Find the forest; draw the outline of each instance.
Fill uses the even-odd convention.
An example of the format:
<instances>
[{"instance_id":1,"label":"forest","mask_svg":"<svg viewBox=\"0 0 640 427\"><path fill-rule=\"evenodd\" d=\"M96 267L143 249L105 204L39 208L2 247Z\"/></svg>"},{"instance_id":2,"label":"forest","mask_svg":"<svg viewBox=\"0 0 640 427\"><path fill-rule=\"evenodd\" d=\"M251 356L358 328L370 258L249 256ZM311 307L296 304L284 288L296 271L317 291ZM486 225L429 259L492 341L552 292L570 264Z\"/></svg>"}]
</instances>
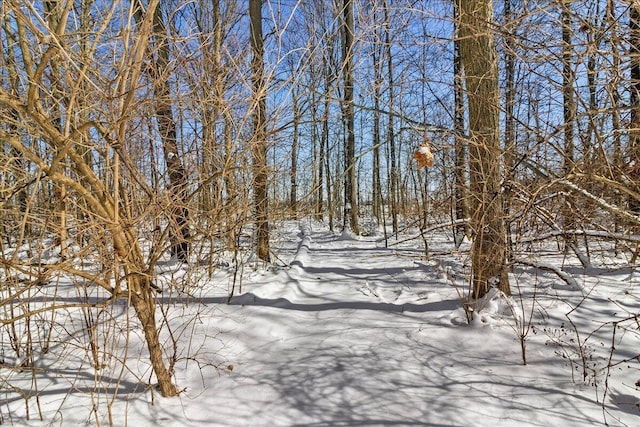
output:
<instances>
[{"instance_id":1,"label":"forest","mask_svg":"<svg viewBox=\"0 0 640 427\"><path fill-rule=\"evenodd\" d=\"M460 407L444 409L440 417L422 406L447 390L447 380L432 386L440 392L406 400L397 391L419 390L430 374L419 371L421 356L452 347L453 377L504 356L517 365L495 389L512 396L522 368L532 366L531 377L569 379L562 386L542 384L531 404L541 409L533 420L517 402L483 401L489 386L479 387L480 425L631 425L640 418L640 3L634 0L4 0L0 3L0 425L470 425L479 421ZM272 380L267 397L283 406L255 407L263 391L240 387L255 382L264 387L264 375L297 366L287 377ZM387 351L384 340L396 340L398 350L434 345L412 363ZM227 408L237 399L245 409L194 420L212 407ZM318 395L295 383L315 371ZM280 354L254 343L280 335ZM515 411L496 419L481 407ZM402 338L387 336L387 329L410 330ZM317 336L332 342L330 348L315 347ZM303 329L315 332L313 342L302 341ZM382 387L391 396L388 401L371 392ZM363 353L353 350L367 340L373 342ZM551 398L567 404L556 413ZM150 406L166 408L164 415L154 415ZM344 341L333 333L345 324ZM343 388L359 385L348 399ZM452 368L442 359L440 373ZM501 369L489 363L486 373Z\"/></svg>"}]
</instances>

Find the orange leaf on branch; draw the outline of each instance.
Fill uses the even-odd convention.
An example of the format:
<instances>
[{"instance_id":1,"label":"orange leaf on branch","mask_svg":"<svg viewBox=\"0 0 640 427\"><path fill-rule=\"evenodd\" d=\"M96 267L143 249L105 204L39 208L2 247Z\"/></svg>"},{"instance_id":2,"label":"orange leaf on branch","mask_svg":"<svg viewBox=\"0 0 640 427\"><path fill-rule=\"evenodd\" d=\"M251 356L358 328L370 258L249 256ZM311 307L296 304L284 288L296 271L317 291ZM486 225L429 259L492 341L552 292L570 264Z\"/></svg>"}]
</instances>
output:
<instances>
[{"instance_id":1,"label":"orange leaf on branch","mask_svg":"<svg viewBox=\"0 0 640 427\"><path fill-rule=\"evenodd\" d=\"M417 162L418 168L429 167L433 166L434 156L428 143L424 142L414 151L414 157Z\"/></svg>"}]
</instances>

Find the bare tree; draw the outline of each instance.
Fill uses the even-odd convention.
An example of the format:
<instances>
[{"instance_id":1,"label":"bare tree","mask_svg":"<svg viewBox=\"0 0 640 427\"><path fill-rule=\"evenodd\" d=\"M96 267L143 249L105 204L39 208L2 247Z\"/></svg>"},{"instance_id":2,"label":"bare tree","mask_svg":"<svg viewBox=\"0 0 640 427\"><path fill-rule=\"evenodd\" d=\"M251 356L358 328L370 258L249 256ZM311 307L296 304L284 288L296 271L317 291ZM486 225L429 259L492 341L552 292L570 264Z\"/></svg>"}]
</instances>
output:
<instances>
[{"instance_id":1,"label":"bare tree","mask_svg":"<svg viewBox=\"0 0 640 427\"><path fill-rule=\"evenodd\" d=\"M381 90L383 77L382 62L383 49L382 36L376 24L375 29L374 44L372 48L373 88L373 99L374 103L373 108L373 156L372 167L373 171L372 184L372 195L373 213L379 223L383 221L384 215L383 211L384 207L382 200L382 184L380 172L381 167L380 148L382 143L381 132ZM373 19L377 23L377 8L375 8Z\"/></svg>"},{"instance_id":2,"label":"bare tree","mask_svg":"<svg viewBox=\"0 0 640 427\"><path fill-rule=\"evenodd\" d=\"M152 366L162 395L173 396L177 394L170 369L165 365L156 318L156 303L153 276L145 259L135 227L138 212L130 203L134 198L122 193L128 189L118 170L119 158L131 167L131 157L127 156L126 131L133 109L133 100L140 81L142 62L152 32L153 14L146 15L140 22L137 41L130 45L125 42L121 46L132 61L118 63L117 81L113 83L118 90L113 96L118 100L112 104L101 97L106 91L99 85L105 80L98 63L95 43L79 58L70 46L74 43L71 30L67 31L69 5L59 13L60 19L56 27L41 28L12 3L8 9L18 30L15 34L22 62L18 72L30 78L29 83L18 91L7 91L0 86L0 113L4 119L13 121L12 133L0 128L0 139L33 165L34 178L45 186L33 186L37 192L49 185L67 187L67 209L73 203L82 208L83 217L75 216L73 226L87 228L81 232L88 249L104 255L103 268L97 272L82 269L65 262L46 265L3 256L4 272L11 277L24 270L32 280L24 284L18 281L10 287L7 301L18 300L37 284L46 284L53 276L68 275L107 297L104 302L93 306L107 307L120 297L129 301L142 328ZM25 322L43 312L65 312L71 308L83 308L85 304L63 304L54 300L36 311L24 304L22 314L11 319L10 323ZM55 78L57 87L55 91L48 89L49 76L44 73L54 59L61 65ZM58 109L50 107L61 104L56 94L63 94L65 113L62 117ZM103 168L97 168L85 153L89 147ZM104 36L105 26L97 26L96 40ZM38 139L38 144L29 144L26 134ZM91 96L82 90L83 84L93 88ZM78 106L93 111L90 117L84 115ZM41 52L33 40L45 41ZM150 12L158 5L156 0L148 5ZM21 120L10 120L12 114Z\"/></svg>"},{"instance_id":3,"label":"bare tree","mask_svg":"<svg viewBox=\"0 0 640 427\"><path fill-rule=\"evenodd\" d=\"M200 44L203 50L202 65L203 76L194 76L193 86L196 95L204 95L201 101L203 106L202 121L202 168L204 187L201 191L204 211L213 211L217 215L220 211L222 187L220 176L225 167L223 154L224 144L219 144L218 136L216 130L219 117L227 114L224 99L224 92L225 74L222 64L223 34L225 23L222 17L219 0L194 4L197 25L201 35ZM200 88L208 89L201 94Z\"/></svg>"},{"instance_id":4,"label":"bare tree","mask_svg":"<svg viewBox=\"0 0 640 427\"><path fill-rule=\"evenodd\" d=\"M355 141L354 89L354 40L355 32L352 0L343 0L342 7L342 54L343 92L342 109L345 141L344 146L344 229L359 234L358 217L358 193L356 176Z\"/></svg>"},{"instance_id":5,"label":"bare tree","mask_svg":"<svg viewBox=\"0 0 640 427\"><path fill-rule=\"evenodd\" d=\"M611 121L614 129L621 129L621 99L619 90L621 69L621 56L618 51L620 42L617 29L615 14L615 4L614 0L607 0L606 15L606 23L610 30L609 42L612 48L612 65L610 73L611 77L607 86L607 96L611 105ZM612 179L616 179L614 171L618 171L622 170L623 161L622 157L622 140L620 132L616 132L613 139L612 158L612 164L606 168L605 175ZM614 230L619 233L622 224L620 220L617 216L614 220ZM614 193L614 202L617 206L621 204L620 192L616 190Z\"/></svg>"},{"instance_id":6,"label":"bare tree","mask_svg":"<svg viewBox=\"0 0 640 427\"><path fill-rule=\"evenodd\" d=\"M255 222L257 241L257 256L264 261L270 261L269 243L268 198L267 142L266 101L266 87L264 79L262 20L262 0L249 0L249 13L251 29L251 43L253 54L251 65L253 84L253 136L252 140L254 193Z\"/></svg>"},{"instance_id":7,"label":"bare tree","mask_svg":"<svg viewBox=\"0 0 640 427\"><path fill-rule=\"evenodd\" d=\"M395 129L394 123L395 97L394 72L391 39L391 35L389 9L386 0L383 0L384 22L384 42L387 63L386 72L388 83L388 111L392 113L388 115L388 119L387 138L389 146L389 159L390 163L389 170L389 199L392 228L393 233L398 233L398 227L399 194L398 159L398 151L396 146Z\"/></svg>"},{"instance_id":8,"label":"bare tree","mask_svg":"<svg viewBox=\"0 0 640 427\"><path fill-rule=\"evenodd\" d=\"M498 75L497 51L492 30L493 14L493 0L458 1L459 14L460 59L464 69L468 102L471 192L472 207L471 222L473 235L472 256L473 282L473 297L478 298L486 294L491 286L498 286L504 293L511 294L506 269L506 242L502 203L500 166L501 162L499 114L500 113Z\"/></svg>"},{"instance_id":9,"label":"bare tree","mask_svg":"<svg viewBox=\"0 0 640 427\"><path fill-rule=\"evenodd\" d=\"M511 20L513 19L512 0L504 0L504 11L505 27L509 30L504 41L505 51L504 55L505 69L505 122L504 151L505 191L505 196L503 200L504 212L507 219L510 217L511 182L514 178L514 171L516 151L515 116L514 112L516 91L515 88L515 62L516 58L514 29ZM507 249L509 251L506 258L511 258L511 225L508 221L506 225Z\"/></svg>"},{"instance_id":10,"label":"bare tree","mask_svg":"<svg viewBox=\"0 0 640 427\"><path fill-rule=\"evenodd\" d=\"M158 129L162 143L164 158L167 168L169 179L168 186L169 194L173 201L169 218L169 232L171 243L171 254L181 261L187 263L189 256L189 210L187 202L188 194L188 179L187 172L184 168L178 148L177 127L173 112L171 90L169 83L169 78L171 71L169 67L170 57L170 46L167 37L167 31L161 7L151 8L151 4L145 9L143 4L138 0L136 17L139 24L142 23L145 14L151 14L153 21L152 32L155 45L149 48L150 63L147 69L152 79L154 105Z\"/></svg>"},{"instance_id":11,"label":"bare tree","mask_svg":"<svg viewBox=\"0 0 640 427\"><path fill-rule=\"evenodd\" d=\"M630 174L636 183L636 188L640 188L640 4L631 1L629 11L629 25L630 47L629 53L630 67L630 94L631 114L629 126L629 146L628 150L631 168ZM629 207L631 212L640 213L640 200L634 197L630 197L629 202Z\"/></svg>"},{"instance_id":12,"label":"bare tree","mask_svg":"<svg viewBox=\"0 0 640 427\"><path fill-rule=\"evenodd\" d=\"M574 138L574 128L576 116L576 103L574 97L574 83L575 79L573 69L573 63L572 30L571 26L572 22L570 6L568 2L562 1L561 6L562 38L562 72L563 82L562 86L563 100L564 136L564 145L563 168L566 175L570 174L574 166L575 145ZM570 194L566 198L563 211L564 223L564 228L570 232L567 236L567 241L569 245L576 245L574 231L576 222L575 219L575 200Z\"/></svg>"},{"instance_id":13,"label":"bare tree","mask_svg":"<svg viewBox=\"0 0 640 427\"><path fill-rule=\"evenodd\" d=\"M299 123L300 125L300 111L298 99L298 89L292 88L293 131L291 147L291 158L290 181L290 207L293 218L297 218L298 212L298 199L297 188L298 190L297 177L298 151Z\"/></svg>"},{"instance_id":14,"label":"bare tree","mask_svg":"<svg viewBox=\"0 0 640 427\"><path fill-rule=\"evenodd\" d=\"M464 139L465 129L464 74L461 62L460 53L460 40L457 36L454 41L454 62L453 66L454 76L454 136L455 140L454 147L454 155L455 159L454 172L454 186L455 218L458 221L466 221L469 214L468 210L467 181L466 177L467 165L467 151ZM455 226L455 244L459 247L468 233L466 223L462 223ZM459 13L458 8L458 1L454 5L454 16L455 22L457 22ZM459 25L455 31L459 33Z\"/></svg>"}]
</instances>

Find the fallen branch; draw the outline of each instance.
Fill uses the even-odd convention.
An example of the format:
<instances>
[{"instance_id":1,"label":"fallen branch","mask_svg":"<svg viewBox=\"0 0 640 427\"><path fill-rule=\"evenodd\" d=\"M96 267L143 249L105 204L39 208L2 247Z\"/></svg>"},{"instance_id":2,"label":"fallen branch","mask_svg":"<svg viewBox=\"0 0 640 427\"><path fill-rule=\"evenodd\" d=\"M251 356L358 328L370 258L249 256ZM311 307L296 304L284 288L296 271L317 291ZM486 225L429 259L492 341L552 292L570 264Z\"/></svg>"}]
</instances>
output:
<instances>
[{"instance_id":1,"label":"fallen branch","mask_svg":"<svg viewBox=\"0 0 640 427\"><path fill-rule=\"evenodd\" d=\"M575 279L571 274L566 272L555 266L548 264L538 262L530 259L520 258L514 258L513 263L521 264L525 265L539 269L553 272L566 283L573 288L580 290L583 295L585 294L583 288Z\"/></svg>"},{"instance_id":2,"label":"fallen branch","mask_svg":"<svg viewBox=\"0 0 640 427\"><path fill-rule=\"evenodd\" d=\"M619 241L635 242L640 243L640 235L632 235L617 233L612 233L607 231L591 230L553 230L546 233L537 234L532 236L527 236L519 237L518 243L529 243L548 239L558 237L570 235L577 236L582 236L606 239L611 239Z\"/></svg>"}]
</instances>

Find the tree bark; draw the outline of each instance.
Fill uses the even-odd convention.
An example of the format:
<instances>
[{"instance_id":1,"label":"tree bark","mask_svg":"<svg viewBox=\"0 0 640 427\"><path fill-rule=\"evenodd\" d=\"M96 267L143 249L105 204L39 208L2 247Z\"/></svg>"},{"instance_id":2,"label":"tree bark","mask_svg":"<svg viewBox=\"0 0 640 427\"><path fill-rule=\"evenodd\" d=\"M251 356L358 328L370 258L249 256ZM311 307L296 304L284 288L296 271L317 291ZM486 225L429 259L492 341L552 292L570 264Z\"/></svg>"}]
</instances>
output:
<instances>
[{"instance_id":1,"label":"tree bark","mask_svg":"<svg viewBox=\"0 0 640 427\"><path fill-rule=\"evenodd\" d=\"M53 210L55 214L57 225L57 232L56 243L59 248L61 259L65 259L67 255L67 206L66 202L67 196L67 188L62 183L54 186L53 198L54 196ZM56 111L52 118L55 125L62 134L65 131L63 122L64 112L64 104L68 104L67 100L67 96L61 88L60 81L62 77L62 73L58 58L54 56L50 59L51 77L51 87L52 97L56 99L64 99L65 103L57 103L55 106ZM61 34L64 30L58 26L64 27L65 23L60 23L61 17L64 13L62 6L57 1L47 0L44 3L45 15L50 28L56 33ZM61 162L63 173L66 173L66 160L62 158ZM67 116L66 120L71 120Z\"/></svg>"},{"instance_id":2,"label":"tree bark","mask_svg":"<svg viewBox=\"0 0 640 427\"><path fill-rule=\"evenodd\" d=\"M344 229L349 232L353 231L356 235L359 234L358 217L358 201L356 179L355 156L355 120L353 99L354 85L354 33L353 0L343 0L342 8L343 18L342 32L343 38L342 54L343 62L343 88L344 94L342 110L345 133L344 156L345 171L344 176Z\"/></svg>"},{"instance_id":3,"label":"tree bark","mask_svg":"<svg viewBox=\"0 0 640 427\"><path fill-rule=\"evenodd\" d=\"M155 303L152 291L148 284L141 286L139 283L136 287L140 289L141 293L131 292L131 301L137 316L141 323L150 358L151 363L158 382L158 388L163 397L170 397L178 395L178 391L175 385L172 381L171 374L166 367L165 363L162 356L163 352L159 339L159 332L156 325L155 318ZM141 280L139 276L138 278L129 280L130 285L133 280Z\"/></svg>"},{"instance_id":4,"label":"tree bark","mask_svg":"<svg viewBox=\"0 0 640 427\"><path fill-rule=\"evenodd\" d=\"M635 190L640 189L640 4L634 0L630 5L629 14L630 14L629 25L630 38L629 55L629 59L631 67L630 72L630 98L631 114L629 128L629 147L630 169L629 174L635 183ZM635 214L640 214L640 200L632 197L629 200L629 210Z\"/></svg>"},{"instance_id":5,"label":"tree bark","mask_svg":"<svg viewBox=\"0 0 640 427\"><path fill-rule=\"evenodd\" d=\"M372 201L373 213L378 223L381 223L383 216L381 211L384 209L382 202L382 187L380 173L380 147L381 143L380 130L381 115L380 110L381 91L382 81L382 71L380 62L381 52L381 47L375 44L372 48L372 62L374 74L374 89L373 134L373 166L372 189Z\"/></svg>"},{"instance_id":6,"label":"tree bark","mask_svg":"<svg viewBox=\"0 0 640 427\"><path fill-rule=\"evenodd\" d=\"M268 184L266 126L266 89L264 79L262 24L262 0L249 0L249 12L251 31L251 43L253 54L251 63L253 86L253 136L252 145L254 185L253 184L254 197L255 220L257 243L257 257L267 262L270 260L269 241L268 206Z\"/></svg>"},{"instance_id":7,"label":"tree bark","mask_svg":"<svg viewBox=\"0 0 640 427\"><path fill-rule=\"evenodd\" d=\"M290 207L293 219L297 218L298 205L297 196L297 166L298 144L299 120L298 94L295 88L292 92L293 125L293 131L291 151L290 189Z\"/></svg>"},{"instance_id":8,"label":"tree bark","mask_svg":"<svg viewBox=\"0 0 640 427\"><path fill-rule=\"evenodd\" d=\"M207 25L199 22L198 30L210 37L211 42L201 41L204 55L202 68L206 75L202 79L206 94L203 104L202 131L203 136L202 147L202 172L206 183L202 191L202 208L206 211L213 211L216 215L220 212L222 200L222 181L221 177L225 168L223 149L217 140L217 125L224 107L224 82L225 76L221 64L221 59L223 32L223 24L220 9L220 0L210 0L210 5L199 5L204 10L208 10L210 6L211 23ZM213 178L216 174L220 176Z\"/></svg>"},{"instance_id":9,"label":"tree bark","mask_svg":"<svg viewBox=\"0 0 640 427\"><path fill-rule=\"evenodd\" d=\"M505 125L504 148L504 158L505 190L503 200L503 204L505 219L505 226L507 242L507 253L506 257L510 261L512 257L512 243L511 232L510 209L512 190L511 186L514 179L514 160L516 153L515 117L514 112L516 91L515 90L515 41L513 32L512 19L512 0L504 0L504 18L506 22L504 39L505 51L504 55L505 69Z\"/></svg>"},{"instance_id":10,"label":"tree bark","mask_svg":"<svg viewBox=\"0 0 640 427\"><path fill-rule=\"evenodd\" d=\"M472 207L471 225L473 233L472 256L472 273L473 297L479 298L485 295L491 286L495 286L509 295L510 291L506 267L506 240L501 191L499 116L499 96L497 51L493 33L493 0L457 0L459 8L459 35L461 64L464 68L468 103L470 158L470 168Z\"/></svg>"},{"instance_id":11,"label":"tree bark","mask_svg":"<svg viewBox=\"0 0 640 427\"><path fill-rule=\"evenodd\" d=\"M607 0L607 24L610 29L610 41L612 48L612 69L614 70L612 78L608 82L607 89L611 104L611 121L614 129L622 129L620 113L621 106L621 102L619 90L621 62L621 55L619 47L620 40L619 40L616 28L617 24L617 18L615 12L615 0ZM619 171L623 169L622 140L620 132L615 132L613 139L613 168L609 167L606 176L611 179L615 179ZM625 202L619 191L613 193L614 204L621 205ZM619 232L622 224L618 216L615 216L615 232Z\"/></svg>"},{"instance_id":12,"label":"tree bark","mask_svg":"<svg viewBox=\"0 0 640 427\"><path fill-rule=\"evenodd\" d=\"M464 139L465 129L465 124L463 70L460 57L460 40L458 37L454 42L454 62L453 66L454 74L454 128L455 132L454 153L455 162L454 171L455 218L458 221L465 220L469 217L468 194L466 175L467 167L467 151ZM465 236L469 234L467 224L464 222L456 224L454 231L454 240L457 248L461 245ZM457 1L454 10L456 22L459 14Z\"/></svg>"},{"instance_id":13,"label":"tree bark","mask_svg":"<svg viewBox=\"0 0 640 427\"><path fill-rule=\"evenodd\" d=\"M384 41L386 53L388 88L388 109L390 113L388 116L387 138L389 143L389 158L390 162L389 187L389 197L390 211L392 222L392 233L398 233L398 225L399 183L397 160L397 152L395 136L394 115L394 97L393 57L392 55L390 37L390 28L389 9L386 0L383 0L384 20Z\"/></svg>"},{"instance_id":14,"label":"tree bark","mask_svg":"<svg viewBox=\"0 0 640 427\"><path fill-rule=\"evenodd\" d=\"M570 6L567 2L562 2L561 16L562 26L562 32L563 94L564 143L564 148L563 169L565 176L571 173L574 166L574 157L575 153L574 138L574 127L576 115L576 103L574 97L574 85L575 77L572 69L573 63L571 16ZM570 194L565 197L563 209L564 228L568 231L572 231L576 228L575 209L575 198ZM574 233L567 233L565 240L569 246L577 244Z\"/></svg>"},{"instance_id":15,"label":"tree bark","mask_svg":"<svg viewBox=\"0 0 640 427\"><path fill-rule=\"evenodd\" d=\"M162 142L164 157L169 177L169 184L168 188L171 201L169 216L171 255L176 257L181 262L188 262L190 233L188 225L190 212L187 203L188 178L187 173L182 163L177 144L177 128L173 113L171 92L168 79L170 73L169 66L170 47L167 38L165 25L160 6L154 7L149 6L146 12L140 0L137 3L136 19L139 26L145 14L152 14L152 33L155 44L155 52L150 52L150 63L147 69L153 81L153 99L159 134Z\"/></svg>"}]
</instances>

